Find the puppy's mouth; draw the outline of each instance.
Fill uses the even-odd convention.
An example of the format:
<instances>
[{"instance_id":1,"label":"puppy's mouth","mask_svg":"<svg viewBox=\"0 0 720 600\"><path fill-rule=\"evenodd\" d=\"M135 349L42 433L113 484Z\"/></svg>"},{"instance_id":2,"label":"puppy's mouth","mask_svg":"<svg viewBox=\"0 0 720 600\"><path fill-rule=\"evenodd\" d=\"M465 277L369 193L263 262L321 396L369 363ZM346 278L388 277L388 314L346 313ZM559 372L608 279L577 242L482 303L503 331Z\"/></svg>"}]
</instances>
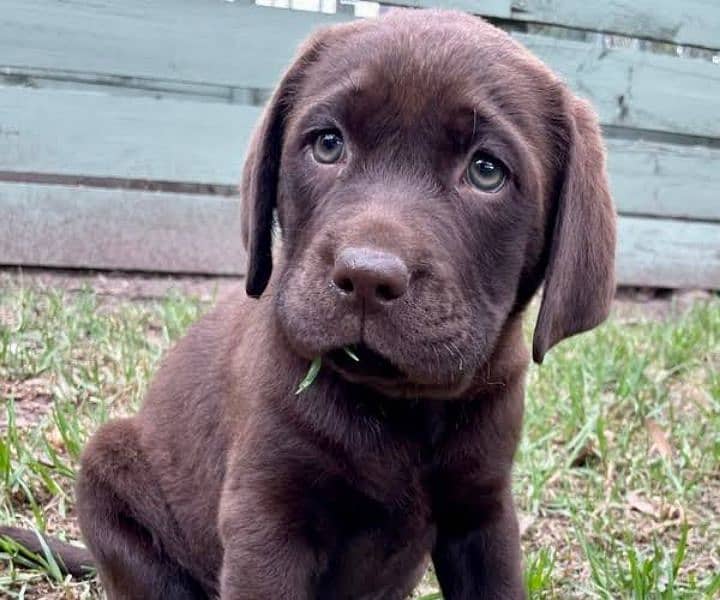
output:
<instances>
[{"instance_id":1,"label":"puppy's mouth","mask_svg":"<svg viewBox=\"0 0 720 600\"><path fill-rule=\"evenodd\" d=\"M405 378L405 374L387 358L363 343L332 350L326 354L329 363L344 375L360 379L366 378L370 379L391 380L397 381Z\"/></svg>"}]
</instances>

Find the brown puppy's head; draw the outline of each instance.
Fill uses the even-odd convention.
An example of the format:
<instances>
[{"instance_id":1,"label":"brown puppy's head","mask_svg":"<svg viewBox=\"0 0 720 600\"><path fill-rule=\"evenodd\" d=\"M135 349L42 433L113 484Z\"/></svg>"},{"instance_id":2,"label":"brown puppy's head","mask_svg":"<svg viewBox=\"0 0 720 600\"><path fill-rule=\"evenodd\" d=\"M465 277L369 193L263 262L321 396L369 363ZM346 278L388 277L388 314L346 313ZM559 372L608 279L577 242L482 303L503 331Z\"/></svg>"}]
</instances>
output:
<instances>
[{"instance_id":1,"label":"brown puppy's head","mask_svg":"<svg viewBox=\"0 0 720 600\"><path fill-rule=\"evenodd\" d=\"M545 290L534 338L534 359L539 362L548 349L564 338L597 325L606 317L614 288L615 217L605 175L604 154L596 118L586 104L573 96L550 71L503 32L474 17L453 12L399 10L381 18L324 29L307 42L271 100L251 146L242 183L244 239L249 255L247 294L259 297L269 282L272 267L271 234L274 210L282 232L282 255L273 289L278 320L293 349L306 358L322 356L350 381L362 381L390 394L459 395L491 355L507 318L523 309L544 278Z\"/></svg>"}]
</instances>

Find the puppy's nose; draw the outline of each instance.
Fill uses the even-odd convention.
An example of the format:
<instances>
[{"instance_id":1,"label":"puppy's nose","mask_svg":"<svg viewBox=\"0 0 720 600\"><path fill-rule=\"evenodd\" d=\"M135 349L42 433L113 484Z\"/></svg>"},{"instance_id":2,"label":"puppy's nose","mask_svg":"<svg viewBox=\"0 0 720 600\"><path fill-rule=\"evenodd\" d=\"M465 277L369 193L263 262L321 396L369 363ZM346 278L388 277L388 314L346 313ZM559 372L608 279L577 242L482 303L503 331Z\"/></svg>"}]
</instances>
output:
<instances>
[{"instance_id":1,"label":"puppy's nose","mask_svg":"<svg viewBox=\"0 0 720 600\"><path fill-rule=\"evenodd\" d=\"M401 297L405 294L408 288L410 276L407 266L401 258L394 254L368 248L347 248L340 253L336 260L332 274L332 281L339 291L349 298L361 300L368 306L378 307Z\"/></svg>"}]
</instances>

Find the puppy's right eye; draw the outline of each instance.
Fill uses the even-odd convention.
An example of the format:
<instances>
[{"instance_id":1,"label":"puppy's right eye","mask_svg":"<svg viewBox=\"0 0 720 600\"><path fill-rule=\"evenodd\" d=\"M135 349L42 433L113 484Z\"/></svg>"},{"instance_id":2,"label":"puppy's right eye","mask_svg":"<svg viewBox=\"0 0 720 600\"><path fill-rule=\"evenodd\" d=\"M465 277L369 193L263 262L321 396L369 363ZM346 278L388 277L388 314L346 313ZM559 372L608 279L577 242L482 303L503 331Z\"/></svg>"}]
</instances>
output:
<instances>
[{"instance_id":1,"label":"puppy's right eye","mask_svg":"<svg viewBox=\"0 0 720 600\"><path fill-rule=\"evenodd\" d=\"M344 142L341 133L337 130L333 129L320 132L315 139L312 147L313 157L318 163L329 164L337 162L343 156Z\"/></svg>"},{"instance_id":2,"label":"puppy's right eye","mask_svg":"<svg viewBox=\"0 0 720 600\"><path fill-rule=\"evenodd\" d=\"M473 156L470 163L467 168L467 178L474 187L483 192L487 192L491 193L499 191L502 187L507 177L506 169L499 160L483 152L476 152Z\"/></svg>"}]
</instances>

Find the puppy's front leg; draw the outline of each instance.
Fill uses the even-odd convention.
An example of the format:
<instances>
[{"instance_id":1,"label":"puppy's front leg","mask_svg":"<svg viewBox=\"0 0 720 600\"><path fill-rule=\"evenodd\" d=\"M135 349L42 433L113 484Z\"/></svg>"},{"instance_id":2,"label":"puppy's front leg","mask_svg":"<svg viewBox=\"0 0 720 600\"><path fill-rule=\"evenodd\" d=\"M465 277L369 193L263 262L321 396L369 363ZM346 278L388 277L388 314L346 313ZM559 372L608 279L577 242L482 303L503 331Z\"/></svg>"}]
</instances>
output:
<instances>
[{"instance_id":1,"label":"puppy's front leg","mask_svg":"<svg viewBox=\"0 0 720 600\"><path fill-rule=\"evenodd\" d=\"M276 598L286 600L311 600L314 596L313 578L318 569L315 554L303 536L298 521L293 522L284 507L273 505L272 500L245 494L224 504L221 520L221 535L223 539L224 555L221 577L221 600L265 600Z\"/></svg>"},{"instance_id":2,"label":"puppy's front leg","mask_svg":"<svg viewBox=\"0 0 720 600\"><path fill-rule=\"evenodd\" d=\"M433 554L433 560L436 572L445 600L521 600L526 597L522 578L518 524L510 494L507 493L483 523L467 529L457 528L453 525L440 526Z\"/></svg>"}]
</instances>

